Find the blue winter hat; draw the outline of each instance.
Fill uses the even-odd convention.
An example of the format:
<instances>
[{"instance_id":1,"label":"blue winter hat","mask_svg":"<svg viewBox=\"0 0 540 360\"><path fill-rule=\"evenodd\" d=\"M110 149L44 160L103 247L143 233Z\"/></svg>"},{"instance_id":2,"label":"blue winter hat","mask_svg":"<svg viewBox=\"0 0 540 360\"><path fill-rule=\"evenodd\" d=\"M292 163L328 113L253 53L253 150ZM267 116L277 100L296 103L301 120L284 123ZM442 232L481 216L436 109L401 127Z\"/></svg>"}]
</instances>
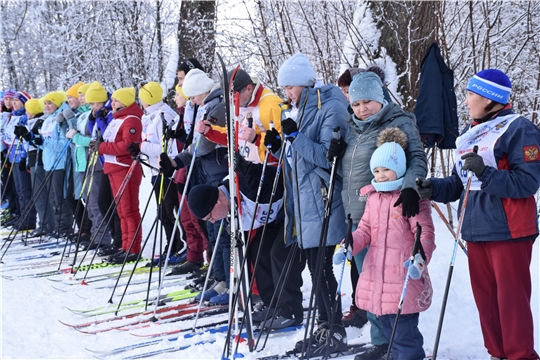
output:
<instances>
[{"instance_id":1,"label":"blue winter hat","mask_svg":"<svg viewBox=\"0 0 540 360\"><path fill-rule=\"evenodd\" d=\"M507 104L512 88L511 81L505 73L497 69L487 69L479 72L471 78L467 86L467 90L494 101L501 104Z\"/></svg>"},{"instance_id":2,"label":"blue winter hat","mask_svg":"<svg viewBox=\"0 0 540 360\"><path fill-rule=\"evenodd\" d=\"M297 53L283 63L278 72L278 84L280 87L289 86L313 86L316 80L316 76L312 66L308 58L303 54Z\"/></svg>"},{"instance_id":3,"label":"blue winter hat","mask_svg":"<svg viewBox=\"0 0 540 360\"><path fill-rule=\"evenodd\" d=\"M384 104L383 84L379 76L372 72L359 72L353 79L350 85L349 90L349 96L350 102L352 105L355 101L364 100L370 100L375 101L379 103Z\"/></svg>"},{"instance_id":4,"label":"blue winter hat","mask_svg":"<svg viewBox=\"0 0 540 360\"><path fill-rule=\"evenodd\" d=\"M370 169L373 174L376 167L383 167L393 170L397 176L397 180L388 182L378 183L373 178L372 184L377 191L389 191L399 189L402 185L407 166L406 161L406 157L404 149L407 145L408 140L406 134L398 128L388 128L380 132L377 143L378 142L379 147L373 152L370 162Z\"/></svg>"}]
</instances>

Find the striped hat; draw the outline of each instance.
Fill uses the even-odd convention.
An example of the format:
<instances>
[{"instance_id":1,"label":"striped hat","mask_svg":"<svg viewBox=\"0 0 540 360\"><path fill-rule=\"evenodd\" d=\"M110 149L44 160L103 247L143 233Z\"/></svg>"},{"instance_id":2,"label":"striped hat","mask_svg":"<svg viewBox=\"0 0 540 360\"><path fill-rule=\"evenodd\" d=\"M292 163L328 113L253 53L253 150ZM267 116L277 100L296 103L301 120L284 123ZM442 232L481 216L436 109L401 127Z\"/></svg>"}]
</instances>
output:
<instances>
[{"instance_id":1,"label":"striped hat","mask_svg":"<svg viewBox=\"0 0 540 360\"><path fill-rule=\"evenodd\" d=\"M14 99L18 99L20 101L24 104L29 100L31 99L31 96L25 92L19 91L13 96Z\"/></svg>"}]
</instances>

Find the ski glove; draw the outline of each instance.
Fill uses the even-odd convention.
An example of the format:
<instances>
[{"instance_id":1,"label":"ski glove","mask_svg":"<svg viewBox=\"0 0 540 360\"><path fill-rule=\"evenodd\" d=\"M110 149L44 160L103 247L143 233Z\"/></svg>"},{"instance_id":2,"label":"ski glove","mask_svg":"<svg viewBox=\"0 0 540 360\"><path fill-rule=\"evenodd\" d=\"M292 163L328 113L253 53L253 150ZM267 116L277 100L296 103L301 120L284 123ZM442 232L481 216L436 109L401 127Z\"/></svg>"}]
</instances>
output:
<instances>
[{"instance_id":1,"label":"ski glove","mask_svg":"<svg viewBox=\"0 0 540 360\"><path fill-rule=\"evenodd\" d=\"M101 141L94 140L89 143L89 148L94 152L99 151L99 147L101 143Z\"/></svg>"},{"instance_id":2,"label":"ski glove","mask_svg":"<svg viewBox=\"0 0 540 360\"><path fill-rule=\"evenodd\" d=\"M32 128L32 130L31 130L33 134L37 134L39 133L41 128L44 121L43 119L38 119Z\"/></svg>"},{"instance_id":3,"label":"ski glove","mask_svg":"<svg viewBox=\"0 0 540 360\"><path fill-rule=\"evenodd\" d=\"M266 135L264 141L264 143L266 147L270 147L272 153L275 153L280 149L281 145L281 138L278 131L276 129L266 130Z\"/></svg>"},{"instance_id":4,"label":"ski glove","mask_svg":"<svg viewBox=\"0 0 540 360\"><path fill-rule=\"evenodd\" d=\"M59 112L56 117L56 122L60 124L62 124L66 119L63 114L62 112Z\"/></svg>"},{"instance_id":5,"label":"ski glove","mask_svg":"<svg viewBox=\"0 0 540 360\"><path fill-rule=\"evenodd\" d=\"M408 218L415 216L419 213L419 202L420 198L419 194L413 188L402 189L402 190L398 199L394 204L394 208L401 204L402 204L402 215Z\"/></svg>"},{"instance_id":6,"label":"ski glove","mask_svg":"<svg viewBox=\"0 0 540 360\"><path fill-rule=\"evenodd\" d=\"M136 142L134 142L129 145L128 144L127 150L133 158L137 157L140 153L140 144Z\"/></svg>"},{"instance_id":7,"label":"ski glove","mask_svg":"<svg viewBox=\"0 0 540 360\"><path fill-rule=\"evenodd\" d=\"M26 162L26 158L23 158L19 163L19 169L21 172L25 172L27 171Z\"/></svg>"},{"instance_id":8,"label":"ski glove","mask_svg":"<svg viewBox=\"0 0 540 360\"><path fill-rule=\"evenodd\" d=\"M349 249L345 249L345 247L343 243L340 246L340 247L333 257L333 264L336 265L342 264L347 258L350 262L352 259L352 249L349 245Z\"/></svg>"},{"instance_id":9,"label":"ski glove","mask_svg":"<svg viewBox=\"0 0 540 360\"><path fill-rule=\"evenodd\" d=\"M62 113L65 119L68 120L69 120L75 117L76 115L71 108L66 108Z\"/></svg>"},{"instance_id":10,"label":"ski glove","mask_svg":"<svg viewBox=\"0 0 540 360\"><path fill-rule=\"evenodd\" d=\"M427 199L431 199L431 197L433 193L433 185L432 181L428 179L424 180L422 180L416 179L416 183L414 188L422 200Z\"/></svg>"},{"instance_id":11,"label":"ski glove","mask_svg":"<svg viewBox=\"0 0 540 360\"><path fill-rule=\"evenodd\" d=\"M485 165L482 157L474 152L470 152L462 156L461 159L465 160L465 162L463 166L462 165L462 170L470 170L479 178L483 173L486 167Z\"/></svg>"},{"instance_id":12,"label":"ski glove","mask_svg":"<svg viewBox=\"0 0 540 360\"><path fill-rule=\"evenodd\" d=\"M298 128L296 122L290 118L287 118L281 122L281 125L283 133L286 139L292 142L293 142L295 138L298 134Z\"/></svg>"},{"instance_id":13,"label":"ski glove","mask_svg":"<svg viewBox=\"0 0 540 360\"><path fill-rule=\"evenodd\" d=\"M75 129L70 129L66 134L66 138L71 139L75 138L73 137L79 132Z\"/></svg>"},{"instance_id":14,"label":"ski glove","mask_svg":"<svg viewBox=\"0 0 540 360\"><path fill-rule=\"evenodd\" d=\"M160 154L160 166L163 174L168 178L170 178L173 174L175 170L185 167L182 161L178 159L175 159L176 164L176 168L172 165L171 161L167 154L167 153L164 152Z\"/></svg>"},{"instance_id":15,"label":"ski glove","mask_svg":"<svg viewBox=\"0 0 540 360\"><path fill-rule=\"evenodd\" d=\"M333 161L334 157L341 158L344 156L347 145L347 143L340 136L339 140L334 138L331 140L327 155L328 160L331 162Z\"/></svg>"},{"instance_id":16,"label":"ski glove","mask_svg":"<svg viewBox=\"0 0 540 360\"><path fill-rule=\"evenodd\" d=\"M180 142L185 143L186 139L187 139L187 135L184 129L183 128L179 128L175 130L173 129L167 129L166 136L165 134L166 140L175 139L179 140Z\"/></svg>"},{"instance_id":17,"label":"ski glove","mask_svg":"<svg viewBox=\"0 0 540 360\"><path fill-rule=\"evenodd\" d=\"M425 268L425 260L420 253L417 253L414 257L413 261L411 263L411 259L408 259L408 260L404 262L403 266L407 268L408 268L408 273L410 277L411 278L415 280L419 279L421 276Z\"/></svg>"},{"instance_id":18,"label":"ski glove","mask_svg":"<svg viewBox=\"0 0 540 360\"><path fill-rule=\"evenodd\" d=\"M29 132L27 128L23 125L16 125L14 131L14 135L18 137L22 137L25 138L25 137Z\"/></svg>"},{"instance_id":19,"label":"ski glove","mask_svg":"<svg viewBox=\"0 0 540 360\"><path fill-rule=\"evenodd\" d=\"M235 157L236 167L237 171L241 172L245 174L248 174L250 170L252 162L249 161L244 158L240 153L236 152L235 153Z\"/></svg>"}]
</instances>

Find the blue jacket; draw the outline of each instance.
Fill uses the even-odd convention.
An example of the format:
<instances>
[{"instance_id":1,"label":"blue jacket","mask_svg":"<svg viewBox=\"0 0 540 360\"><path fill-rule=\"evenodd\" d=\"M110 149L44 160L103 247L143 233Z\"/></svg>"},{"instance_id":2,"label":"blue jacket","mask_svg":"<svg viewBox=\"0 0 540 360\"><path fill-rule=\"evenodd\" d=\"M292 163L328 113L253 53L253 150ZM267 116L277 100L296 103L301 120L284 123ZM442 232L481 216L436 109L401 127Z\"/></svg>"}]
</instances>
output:
<instances>
[{"instance_id":1,"label":"blue jacket","mask_svg":"<svg viewBox=\"0 0 540 360\"><path fill-rule=\"evenodd\" d=\"M9 161L12 163L18 163L21 161L26 161L27 144L23 140L19 145L19 139L17 139L14 133L15 126L22 125L27 125L28 121L25 113L25 109L24 108L12 112L11 116L4 126L5 126L4 140L7 145L9 153L8 154ZM2 144L2 151L5 145L6 144ZM10 146L13 142L13 146Z\"/></svg>"},{"instance_id":2,"label":"blue jacket","mask_svg":"<svg viewBox=\"0 0 540 360\"><path fill-rule=\"evenodd\" d=\"M45 171L61 170L65 168L67 156L69 152L65 145L69 140L65 137L67 129L67 124L65 121L61 124L55 121L58 114L69 107L69 106L65 101L55 112L46 118L41 128L41 133L33 135L36 137L42 137L43 161L43 166ZM41 135L49 125L52 130L49 135L45 136Z\"/></svg>"},{"instance_id":3,"label":"blue jacket","mask_svg":"<svg viewBox=\"0 0 540 360\"><path fill-rule=\"evenodd\" d=\"M339 126L342 138L346 138L349 132L347 102L339 88L333 85L326 85L319 88L305 87L298 102L298 116L296 120L299 130L298 135L290 147L292 151L290 155L293 166L284 158L284 173L286 189L285 201L287 245L296 240L303 249L318 247L320 239L325 207L322 192L328 189L330 177L331 164L327 159L328 148L333 137L334 128ZM327 246L336 245L344 238L347 228L341 195L342 183L340 178L336 176L328 234L326 241Z\"/></svg>"},{"instance_id":4,"label":"blue jacket","mask_svg":"<svg viewBox=\"0 0 540 360\"><path fill-rule=\"evenodd\" d=\"M479 179L482 183L481 190L470 192L462 224L461 235L464 240L474 242L528 239L536 238L538 234L537 210L534 196L540 186L540 129L524 117L519 117L508 128L495 144L494 155L497 162L497 169L488 165ZM460 199L460 205L463 200L464 192L464 186L454 166L452 176L440 179L432 179L434 185L432 199L438 202L446 203ZM504 116L514 113L511 109L500 111L497 116ZM527 148L532 151L526 153Z\"/></svg>"}]
</instances>

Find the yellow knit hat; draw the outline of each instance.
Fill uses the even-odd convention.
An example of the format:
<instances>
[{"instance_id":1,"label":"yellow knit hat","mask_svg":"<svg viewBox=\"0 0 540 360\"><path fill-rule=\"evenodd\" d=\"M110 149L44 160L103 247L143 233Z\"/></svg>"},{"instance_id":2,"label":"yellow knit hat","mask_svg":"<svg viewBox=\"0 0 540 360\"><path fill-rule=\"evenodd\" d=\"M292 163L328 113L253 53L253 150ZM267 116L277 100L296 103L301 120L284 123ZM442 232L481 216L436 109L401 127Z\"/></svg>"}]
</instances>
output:
<instances>
[{"instance_id":1,"label":"yellow knit hat","mask_svg":"<svg viewBox=\"0 0 540 360\"><path fill-rule=\"evenodd\" d=\"M88 90L89 86L90 88L91 83L87 83L82 85L78 88L78 93L81 94L85 95L87 90Z\"/></svg>"},{"instance_id":2,"label":"yellow knit hat","mask_svg":"<svg viewBox=\"0 0 540 360\"><path fill-rule=\"evenodd\" d=\"M25 103L25 107L26 111L33 115L37 115L38 114L43 113L43 107L40 103L38 99L30 99Z\"/></svg>"},{"instance_id":3,"label":"yellow knit hat","mask_svg":"<svg viewBox=\"0 0 540 360\"><path fill-rule=\"evenodd\" d=\"M43 101L49 101L56 105L56 107L60 107L61 105L64 101L65 96L60 92L58 91L48 92L43 98Z\"/></svg>"},{"instance_id":4,"label":"yellow knit hat","mask_svg":"<svg viewBox=\"0 0 540 360\"><path fill-rule=\"evenodd\" d=\"M132 86L127 88L121 88L113 92L112 96L111 96L113 100L117 100L121 102L124 106L128 107L129 106L135 102L135 90Z\"/></svg>"},{"instance_id":5,"label":"yellow knit hat","mask_svg":"<svg viewBox=\"0 0 540 360\"><path fill-rule=\"evenodd\" d=\"M139 89L139 99L143 102L150 106L162 101L163 94L163 90L159 83L155 82L149 82Z\"/></svg>"},{"instance_id":6,"label":"yellow knit hat","mask_svg":"<svg viewBox=\"0 0 540 360\"><path fill-rule=\"evenodd\" d=\"M82 82L78 82L67 90L66 95L72 97L77 98L78 96L78 90L83 84Z\"/></svg>"},{"instance_id":7,"label":"yellow knit hat","mask_svg":"<svg viewBox=\"0 0 540 360\"><path fill-rule=\"evenodd\" d=\"M87 90L85 94L85 99L86 103L103 103L107 101L108 100L107 93L105 89L99 82L95 81L91 83Z\"/></svg>"},{"instance_id":8,"label":"yellow knit hat","mask_svg":"<svg viewBox=\"0 0 540 360\"><path fill-rule=\"evenodd\" d=\"M183 91L182 87L181 87L177 85L176 86L175 88L176 92L177 92L183 97L187 100L189 100L189 99L185 94Z\"/></svg>"},{"instance_id":9,"label":"yellow knit hat","mask_svg":"<svg viewBox=\"0 0 540 360\"><path fill-rule=\"evenodd\" d=\"M42 109L44 109L44 96L42 97L37 99Z\"/></svg>"}]
</instances>

